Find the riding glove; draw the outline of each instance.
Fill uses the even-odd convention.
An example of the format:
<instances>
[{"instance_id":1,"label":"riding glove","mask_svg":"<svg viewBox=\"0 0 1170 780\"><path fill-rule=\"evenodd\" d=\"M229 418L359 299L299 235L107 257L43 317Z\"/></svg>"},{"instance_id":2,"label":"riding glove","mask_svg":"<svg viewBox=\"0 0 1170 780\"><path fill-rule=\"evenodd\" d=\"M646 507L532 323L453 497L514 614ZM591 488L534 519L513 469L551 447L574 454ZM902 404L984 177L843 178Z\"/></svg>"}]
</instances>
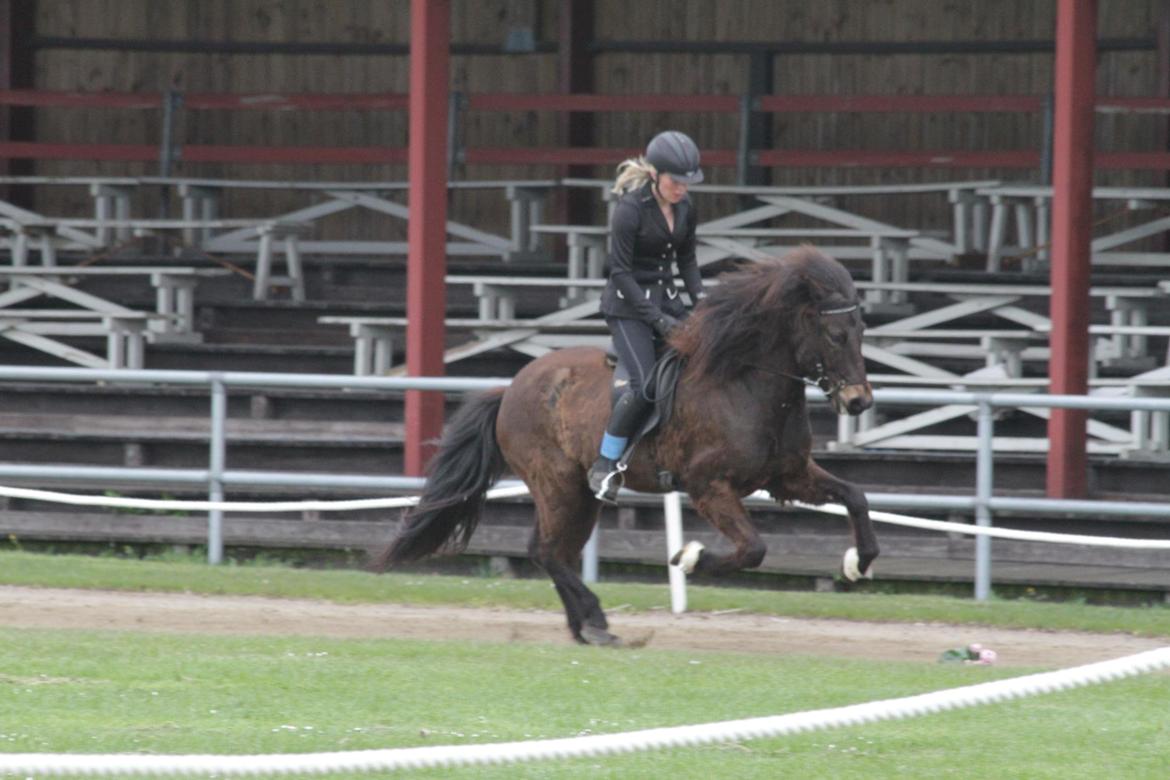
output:
<instances>
[{"instance_id":1,"label":"riding glove","mask_svg":"<svg viewBox=\"0 0 1170 780\"><path fill-rule=\"evenodd\" d=\"M652 326L655 331L661 338L666 339L680 325L680 321L676 318L668 314L663 313L652 322Z\"/></svg>"}]
</instances>

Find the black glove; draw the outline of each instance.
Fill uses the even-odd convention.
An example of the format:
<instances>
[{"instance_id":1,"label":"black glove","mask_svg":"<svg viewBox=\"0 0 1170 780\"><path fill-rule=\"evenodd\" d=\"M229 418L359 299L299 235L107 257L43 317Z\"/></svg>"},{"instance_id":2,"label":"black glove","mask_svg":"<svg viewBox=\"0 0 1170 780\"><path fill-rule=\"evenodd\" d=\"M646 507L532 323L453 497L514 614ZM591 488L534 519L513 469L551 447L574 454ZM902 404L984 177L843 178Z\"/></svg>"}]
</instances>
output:
<instances>
[{"instance_id":1,"label":"black glove","mask_svg":"<svg viewBox=\"0 0 1170 780\"><path fill-rule=\"evenodd\" d=\"M667 339L674 329L680 325L679 320L668 314L662 313L652 323L652 327L659 337L663 339Z\"/></svg>"}]
</instances>

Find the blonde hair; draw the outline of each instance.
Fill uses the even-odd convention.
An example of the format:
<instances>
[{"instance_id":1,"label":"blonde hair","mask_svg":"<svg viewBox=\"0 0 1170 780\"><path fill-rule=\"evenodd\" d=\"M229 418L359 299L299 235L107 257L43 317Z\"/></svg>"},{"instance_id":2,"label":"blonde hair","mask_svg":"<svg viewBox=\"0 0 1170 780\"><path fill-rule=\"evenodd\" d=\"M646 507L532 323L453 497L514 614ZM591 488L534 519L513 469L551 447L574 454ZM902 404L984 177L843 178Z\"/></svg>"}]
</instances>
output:
<instances>
[{"instance_id":1,"label":"blonde hair","mask_svg":"<svg viewBox=\"0 0 1170 780\"><path fill-rule=\"evenodd\" d=\"M640 188L650 181L654 180L657 173L656 168L642 156L628 159L617 166L617 176L611 191L615 194L620 195Z\"/></svg>"}]
</instances>

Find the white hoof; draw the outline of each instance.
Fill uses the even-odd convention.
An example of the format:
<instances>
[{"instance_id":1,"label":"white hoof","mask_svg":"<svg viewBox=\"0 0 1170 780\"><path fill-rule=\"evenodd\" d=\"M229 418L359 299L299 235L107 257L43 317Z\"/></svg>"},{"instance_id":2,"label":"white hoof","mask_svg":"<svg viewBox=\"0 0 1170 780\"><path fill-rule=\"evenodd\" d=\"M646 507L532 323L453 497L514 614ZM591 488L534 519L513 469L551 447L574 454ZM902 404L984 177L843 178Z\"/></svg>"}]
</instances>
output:
<instances>
[{"instance_id":1,"label":"white hoof","mask_svg":"<svg viewBox=\"0 0 1170 780\"><path fill-rule=\"evenodd\" d=\"M872 564L864 574L860 571L859 564L859 556L856 547L851 547L846 550L843 560L843 574L845 578L851 582L857 582L860 578L873 579L873 568Z\"/></svg>"},{"instance_id":2,"label":"white hoof","mask_svg":"<svg viewBox=\"0 0 1170 780\"><path fill-rule=\"evenodd\" d=\"M681 551L674 556L676 565L680 567L684 573L689 574L693 573L701 554L704 549L704 545L696 541L690 541L683 547Z\"/></svg>"}]
</instances>

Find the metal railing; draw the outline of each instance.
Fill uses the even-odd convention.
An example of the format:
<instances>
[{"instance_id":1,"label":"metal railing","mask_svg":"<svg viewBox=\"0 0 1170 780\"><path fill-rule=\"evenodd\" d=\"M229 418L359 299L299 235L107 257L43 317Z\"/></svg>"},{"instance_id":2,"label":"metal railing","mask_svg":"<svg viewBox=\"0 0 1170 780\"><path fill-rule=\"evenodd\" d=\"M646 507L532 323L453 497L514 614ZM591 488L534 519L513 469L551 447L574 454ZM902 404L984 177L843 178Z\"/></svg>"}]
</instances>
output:
<instances>
[{"instance_id":1,"label":"metal railing","mask_svg":"<svg viewBox=\"0 0 1170 780\"><path fill-rule=\"evenodd\" d=\"M227 388L316 388L400 391L413 390L463 392L508 386L510 378L482 378L364 377L337 375L167 370L118 370L0 366L0 381L20 381L207 386L210 400L208 469L170 469L89 467L70 465L0 464L0 477L30 480L206 484L210 501L222 503L226 487L260 486L340 488L400 491L419 489L423 481L412 477L234 470L227 468ZM880 389L875 392L876 401L925 406L964 404L977 408L976 477L972 495L868 493L871 507L973 512L977 527L991 527L995 512L1021 512L1112 517L1170 517L1170 502L1080 500L994 496L994 410L1027 407L1122 410L1134 412L1170 412L1170 398L1114 398L917 389ZM990 537L980 535L976 541L976 599L990 596ZM208 562L219 563L223 555L222 510L211 510L208 515ZM824 401L821 391L809 388L810 401Z\"/></svg>"}]
</instances>

